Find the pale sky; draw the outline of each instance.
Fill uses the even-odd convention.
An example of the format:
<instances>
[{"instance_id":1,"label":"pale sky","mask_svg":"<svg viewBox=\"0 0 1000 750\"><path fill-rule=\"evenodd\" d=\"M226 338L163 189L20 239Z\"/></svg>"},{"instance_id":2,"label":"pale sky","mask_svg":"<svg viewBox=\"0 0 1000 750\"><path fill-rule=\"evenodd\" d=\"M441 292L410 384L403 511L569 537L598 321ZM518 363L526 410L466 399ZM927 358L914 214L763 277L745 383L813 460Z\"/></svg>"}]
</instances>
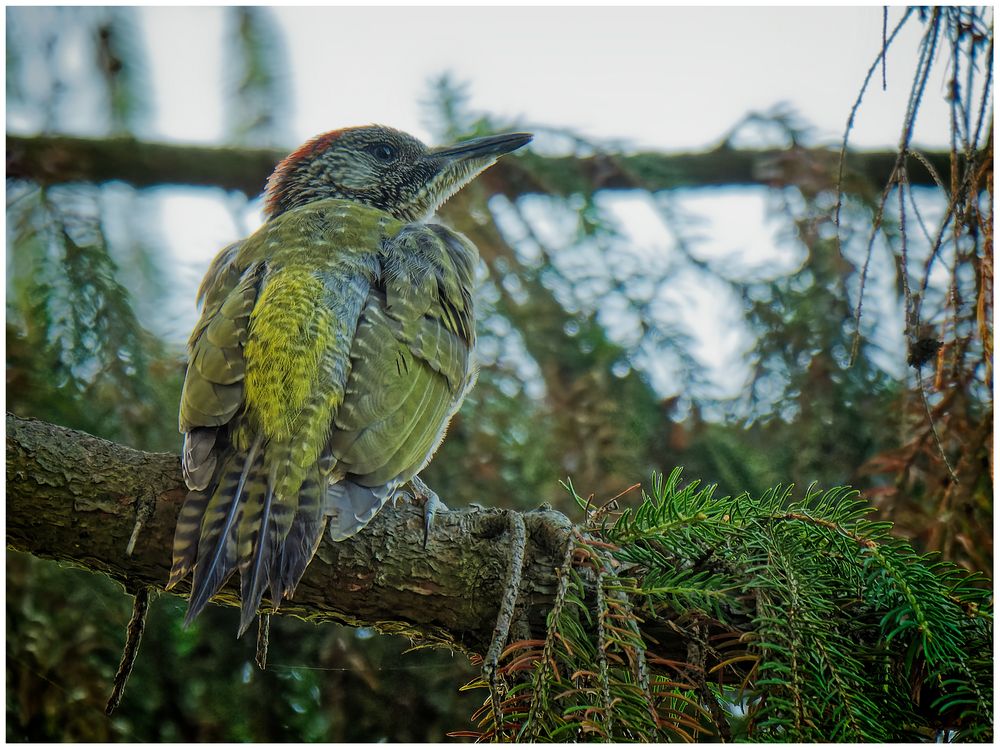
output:
<instances>
[{"instance_id":1,"label":"pale sky","mask_svg":"<svg viewBox=\"0 0 1000 750\"><path fill-rule=\"evenodd\" d=\"M703 148L715 144L745 113L787 102L818 129L819 140L839 141L850 108L882 41L882 8L878 7L753 8L449 7L280 7L271 9L284 38L291 69L293 142L336 127L380 121L428 138L420 106L430 78L446 71L468 84L473 108L525 122L567 127L592 138L624 140L639 147L674 150ZM215 142L222 137L222 65L224 13L216 8L148 8L141 10L143 34L149 53L157 106L156 135L169 139ZM861 147L891 146L897 143L922 25L911 20L891 48L887 63L888 91L881 91L880 74L855 125L852 142ZM934 146L948 143L943 73L925 103L916 139ZM903 15L903 8L889 8L889 30Z\"/></svg>"}]
</instances>

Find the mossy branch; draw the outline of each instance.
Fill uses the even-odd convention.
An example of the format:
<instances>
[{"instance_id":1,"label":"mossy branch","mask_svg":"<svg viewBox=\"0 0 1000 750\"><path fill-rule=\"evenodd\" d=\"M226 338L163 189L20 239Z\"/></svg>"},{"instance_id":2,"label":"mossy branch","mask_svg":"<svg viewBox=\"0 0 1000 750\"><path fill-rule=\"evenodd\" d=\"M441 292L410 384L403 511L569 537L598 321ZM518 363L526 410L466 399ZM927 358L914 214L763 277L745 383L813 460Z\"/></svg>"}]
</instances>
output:
<instances>
[{"instance_id":1,"label":"mossy branch","mask_svg":"<svg viewBox=\"0 0 1000 750\"><path fill-rule=\"evenodd\" d=\"M324 541L296 591L295 600L282 603L280 613L312 620L331 620L357 626L363 625L468 652L485 653L491 641L499 602L504 591L510 551L510 525L505 511L472 509L438 513L427 549L423 549L422 508L413 504L384 509L363 533L341 544ZM11 548L103 573L122 583L131 592L143 587L162 589L168 578L174 525L185 491L177 455L141 452L73 430L7 414L7 544ZM541 632L557 586L556 573L570 530L570 521L558 512L546 509L521 514L526 531L524 606L529 625ZM214 601L236 606L238 585L235 577ZM131 556L126 552L138 518L143 518Z\"/></svg>"}]
</instances>

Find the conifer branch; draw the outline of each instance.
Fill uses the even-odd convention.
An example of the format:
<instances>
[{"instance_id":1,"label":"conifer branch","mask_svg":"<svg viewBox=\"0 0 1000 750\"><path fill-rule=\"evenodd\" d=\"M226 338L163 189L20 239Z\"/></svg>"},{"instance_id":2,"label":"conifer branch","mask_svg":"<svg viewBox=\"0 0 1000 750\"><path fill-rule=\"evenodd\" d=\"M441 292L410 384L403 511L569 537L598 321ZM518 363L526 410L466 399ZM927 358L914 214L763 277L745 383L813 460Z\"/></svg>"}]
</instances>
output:
<instances>
[{"instance_id":1,"label":"conifer branch","mask_svg":"<svg viewBox=\"0 0 1000 750\"><path fill-rule=\"evenodd\" d=\"M753 737L899 739L931 726L958 729L961 737L989 737L991 662L983 656L993 628L991 598L981 579L917 554L906 542L889 536L887 523L867 520L868 505L848 488L809 492L799 501L781 487L760 497L719 498L696 482L682 486L677 470L667 479L656 477L639 507L626 509L592 543L561 514L547 509L524 513L477 509L441 512L424 549L422 510L414 504L381 512L364 532L342 543L323 542L283 614L361 625L474 654L486 653L498 632L509 630L508 616L497 612L506 587L518 591L529 638L510 646L494 672L484 736L650 738L684 738L730 731L704 707L715 695L727 701L751 664L743 689L756 698L747 729ZM7 415L7 546L105 573L131 590L160 590L167 579L174 525L185 491L177 455L144 453L69 429ZM238 597L235 579L214 601L236 606ZM706 677L733 666L727 681L709 684ZM147 514L129 554L137 514ZM831 685L842 700L829 704ZM868 665L879 662L887 669L873 672ZM127 677L128 654L119 673ZM623 604L630 595L642 606Z\"/></svg>"},{"instance_id":2,"label":"conifer branch","mask_svg":"<svg viewBox=\"0 0 1000 750\"><path fill-rule=\"evenodd\" d=\"M836 189L840 154L830 149L751 150L723 147L703 152L612 155L546 157L533 154L500 162L479 178L488 191L512 198L535 193L562 195L599 190L641 188L653 191L681 188L756 185L771 186L805 182L812 189ZM48 185L78 182L101 183L120 181L141 189L169 184L237 190L252 198L261 193L272 169L288 152L274 149L199 146L146 142L128 138L93 139L61 135L26 136L7 134L6 159L8 177ZM886 183L898 158L895 151L851 152L850 161L853 176L844 180L843 191L851 192ZM939 173L946 173L950 165L948 152L924 152L926 164ZM913 186L935 186L933 174L924 167L912 170L908 178Z\"/></svg>"}]
</instances>

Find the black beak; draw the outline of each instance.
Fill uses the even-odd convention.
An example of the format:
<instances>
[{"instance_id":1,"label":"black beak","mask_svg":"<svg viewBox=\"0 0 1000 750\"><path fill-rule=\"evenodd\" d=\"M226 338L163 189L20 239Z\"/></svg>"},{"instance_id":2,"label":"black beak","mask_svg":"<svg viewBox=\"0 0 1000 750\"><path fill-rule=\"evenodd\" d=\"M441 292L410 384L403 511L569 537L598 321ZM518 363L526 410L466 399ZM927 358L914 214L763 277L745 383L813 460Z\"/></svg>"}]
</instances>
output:
<instances>
[{"instance_id":1,"label":"black beak","mask_svg":"<svg viewBox=\"0 0 1000 750\"><path fill-rule=\"evenodd\" d=\"M453 145L437 148L431 151L432 156L460 159L498 157L522 147L532 140L533 135L529 133L510 133L476 138Z\"/></svg>"}]
</instances>

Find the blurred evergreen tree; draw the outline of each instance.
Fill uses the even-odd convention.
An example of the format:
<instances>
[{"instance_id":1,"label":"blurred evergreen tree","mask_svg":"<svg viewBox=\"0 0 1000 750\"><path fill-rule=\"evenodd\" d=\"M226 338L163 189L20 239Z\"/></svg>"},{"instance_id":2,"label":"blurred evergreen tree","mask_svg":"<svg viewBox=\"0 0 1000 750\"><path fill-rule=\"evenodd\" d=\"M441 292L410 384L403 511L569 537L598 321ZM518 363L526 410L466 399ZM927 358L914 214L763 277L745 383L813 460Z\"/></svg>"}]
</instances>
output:
<instances>
[{"instance_id":1,"label":"blurred evergreen tree","mask_svg":"<svg viewBox=\"0 0 1000 750\"><path fill-rule=\"evenodd\" d=\"M832 182L799 146L811 137L783 110L747 121L779 135L789 157L777 169L770 211L795 262L763 279L732 278L724 264L703 259L680 197L649 191L639 173L633 183L672 232L672 245L651 251L634 246L596 185L570 184L537 154L515 160L518 169L548 193L513 200L490 193L487 181L476 182L446 205L445 220L477 243L488 271L478 289L481 376L425 477L444 499L526 509L548 501L580 521L580 512L557 482L570 475L578 492L599 506L655 471L684 464L687 476L718 482L722 494L761 493L779 483L861 484L920 549L940 549L948 560L989 572L992 562L992 206L992 174L978 173L949 192L928 196L900 187L909 202L893 213L879 185L863 184L848 170L843 207ZM38 741L426 741L465 726L477 698L456 692L475 673L465 659L427 650L403 656L405 641L346 628L273 618L269 670L252 667L252 642L234 640L235 612L210 608L192 630L181 629L182 601L165 597L154 603L130 690L113 718L102 716L128 615L129 598L108 580L7 552L7 738ZM147 450L179 450L175 416L183 364L182 344L154 332L171 288L145 194L119 185L45 187L8 180L7 408ZM148 86L130 8L7 9L7 121L20 131L142 136ZM228 139L236 145L286 145L287 109L283 48L263 8L231 8ZM718 399L695 353L690 328L691 289L725 289L742 304L751 377L742 398ZM618 148L470 112L462 85L446 76L432 84L427 119L442 142L515 127L543 132L563 154L615 159ZM982 16L961 8L925 12L925 33L936 34L955 81L982 63L993 38ZM956 171L991 141L971 87L956 86ZM943 342L935 358L908 373L898 329L919 308L924 337ZM939 235L919 236L920 204L955 208ZM63 45L84 43L91 67L66 67ZM861 285L869 307L859 317ZM906 292L906 273L920 292ZM948 482L949 465L962 481Z\"/></svg>"},{"instance_id":2,"label":"blurred evergreen tree","mask_svg":"<svg viewBox=\"0 0 1000 750\"><path fill-rule=\"evenodd\" d=\"M291 114L289 98L289 77L285 68L285 56L275 22L268 9L259 7L231 7L225 11L231 27L228 36L231 65L225 72L229 81L227 117L228 141L234 144L253 146L281 146L288 142L287 132Z\"/></svg>"}]
</instances>

